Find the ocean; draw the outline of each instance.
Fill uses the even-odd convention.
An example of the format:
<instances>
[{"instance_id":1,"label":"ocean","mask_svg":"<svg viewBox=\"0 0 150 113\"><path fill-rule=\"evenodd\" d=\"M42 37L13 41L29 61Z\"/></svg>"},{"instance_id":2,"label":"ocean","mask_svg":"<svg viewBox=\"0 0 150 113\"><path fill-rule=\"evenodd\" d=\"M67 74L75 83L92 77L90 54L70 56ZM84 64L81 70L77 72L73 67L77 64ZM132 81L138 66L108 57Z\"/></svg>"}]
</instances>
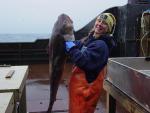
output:
<instances>
[{"instance_id":1,"label":"ocean","mask_svg":"<svg viewBox=\"0 0 150 113\"><path fill-rule=\"evenodd\" d=\"M33 42L37 40L38 39L49 39L50 38L50 34L0 34L0 43L4 43L9 42L7 43L20 42Z\"/></svg>"}]
</instances>

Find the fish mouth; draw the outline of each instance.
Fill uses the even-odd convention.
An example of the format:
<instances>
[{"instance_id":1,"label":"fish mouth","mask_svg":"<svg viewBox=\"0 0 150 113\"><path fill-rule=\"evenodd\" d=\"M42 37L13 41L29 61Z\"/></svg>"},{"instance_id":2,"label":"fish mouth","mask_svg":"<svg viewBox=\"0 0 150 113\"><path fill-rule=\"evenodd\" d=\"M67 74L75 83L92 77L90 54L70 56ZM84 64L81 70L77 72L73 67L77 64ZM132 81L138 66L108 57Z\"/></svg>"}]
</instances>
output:
<instances>
[{"instance_id":1,"label":"fish mouth","mask_svg":"<svg viewBox=\"0 0 150 113\"><path fill-rule=\"evenodd\" d=\"M63 36L66 42L67 41L75 41L75 37L74 34L67 34L63 35Z\"/></svg>"}]
</instances>

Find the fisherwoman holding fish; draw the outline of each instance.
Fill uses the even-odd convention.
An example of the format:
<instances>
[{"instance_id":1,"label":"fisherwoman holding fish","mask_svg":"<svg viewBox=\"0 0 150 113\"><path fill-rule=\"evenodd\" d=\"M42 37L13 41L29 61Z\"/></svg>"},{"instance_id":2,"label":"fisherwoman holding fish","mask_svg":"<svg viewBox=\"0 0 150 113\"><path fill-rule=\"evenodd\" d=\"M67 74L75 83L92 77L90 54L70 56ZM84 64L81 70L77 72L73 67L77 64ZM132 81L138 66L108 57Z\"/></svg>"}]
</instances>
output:
<instances>
[{"instance_id":1,"label":"fisherwoman holding fish","mask_svg":"<svg viewBox=\"0 0 150 113\"><path fill-rule=\"evenodd\" d=\"M94 113L97 104L100 97L103 85L103 81L106 74L106 67L108 60L108 58L112 48L116 45L113 39L113 34L115 29L116 21L115 17L110 13L101 13L97 18L94 26L86 40L87 41L81 42L83 41L67 41L65 42L66 46L66 50L70 56L72 61L75 65L73 68L71 77L69 85L69 113Z\"/></svg>"}]
</instances>

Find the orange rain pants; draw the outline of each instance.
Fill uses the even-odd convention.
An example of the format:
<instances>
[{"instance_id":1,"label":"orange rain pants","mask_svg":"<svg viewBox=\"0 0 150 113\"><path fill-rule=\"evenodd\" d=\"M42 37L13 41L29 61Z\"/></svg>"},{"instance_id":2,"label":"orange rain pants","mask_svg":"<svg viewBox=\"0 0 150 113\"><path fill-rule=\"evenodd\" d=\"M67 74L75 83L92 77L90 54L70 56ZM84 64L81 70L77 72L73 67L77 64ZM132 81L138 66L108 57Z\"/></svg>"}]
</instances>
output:
<instances>
[{"instance_id":1,"label":"orange rain pants","mask_svg":"<svg viewBox=\"0 0 150 113\"><path fill-rule=\"evenodd\" d=\"M103 85L104 76L106 75L106 67L104 67L102 71L99 74L96 80L89 84L86 79L84 71L77 67L75 67L74 66L73 71L70 81L69 86L69 113L94 113L98 100L99 100Z\"/></svg>"}]
</instances>

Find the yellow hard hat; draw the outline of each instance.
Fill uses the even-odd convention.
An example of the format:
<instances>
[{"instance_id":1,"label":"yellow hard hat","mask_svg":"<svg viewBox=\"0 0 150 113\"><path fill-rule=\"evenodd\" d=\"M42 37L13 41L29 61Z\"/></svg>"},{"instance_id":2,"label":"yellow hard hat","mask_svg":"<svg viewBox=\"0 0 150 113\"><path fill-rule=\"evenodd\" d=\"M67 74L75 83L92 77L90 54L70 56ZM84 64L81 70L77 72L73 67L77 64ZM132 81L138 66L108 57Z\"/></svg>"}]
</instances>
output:
<instances>
[{"instance_id":1,"label":"yellow hard hat","mask_svg":"<svg viewBox=\"0 0 150 113\"><path fill-rule=\"evenodd\" d=\"M104 13L100 14L97 18L97 19L101 19L107 23L109 31L108 31L110 34L113 33L115 28L114 28L116 24L116 20L113 14L109 13ZM113 29L112 30L112 28L113 28Z\"/></svg>"}]
</instances>

